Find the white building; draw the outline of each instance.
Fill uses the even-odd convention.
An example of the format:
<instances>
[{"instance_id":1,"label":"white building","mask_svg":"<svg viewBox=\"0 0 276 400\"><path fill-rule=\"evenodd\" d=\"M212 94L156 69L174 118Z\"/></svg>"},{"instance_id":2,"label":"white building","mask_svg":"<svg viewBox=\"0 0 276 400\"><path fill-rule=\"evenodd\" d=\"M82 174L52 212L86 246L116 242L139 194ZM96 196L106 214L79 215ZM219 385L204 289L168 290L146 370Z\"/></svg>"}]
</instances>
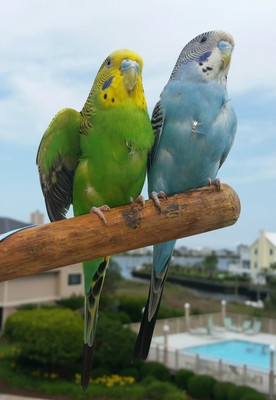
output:
<instances>
[{"instance_id":1,"label":"white building","mask_svg":"<svg viewBox=\"0 0 276 400\"><path fill-rule=\"evenodd\" d=\"M58 300L69 297L73 295L83 295L83 291L82 264L79 263L65 267L52 270L47 272L8 281L0 282L0 329L3 328L6 318L19 307L24 305L31 304L39 305L44 303L53 303ZM8 218L0 218L0 234L28 225L29 224ZM37 212L32 214L32 223L43 224L43 215Z\"/></svg>"},{"instance_id":2,"label":"white building","mask_svg":"<svg viewBox=\"0 0 276 400\"><path fill-rule=\"evenodd\" d=\"M250 246L250 269L252 273L257 273L261 272L266 271L270 268L271 264L276 263L276 233L266 232L261 230L259 234L259 238Z\"/></svg>"}]
</instances>

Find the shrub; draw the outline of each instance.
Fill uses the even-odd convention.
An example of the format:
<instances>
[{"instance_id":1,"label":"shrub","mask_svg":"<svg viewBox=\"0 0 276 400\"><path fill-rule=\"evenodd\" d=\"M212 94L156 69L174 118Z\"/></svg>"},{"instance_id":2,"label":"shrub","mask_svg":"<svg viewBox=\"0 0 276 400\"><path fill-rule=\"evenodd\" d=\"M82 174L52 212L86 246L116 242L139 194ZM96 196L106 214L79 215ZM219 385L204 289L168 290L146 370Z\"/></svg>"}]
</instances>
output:
<instances>
[{"instance_id":1,"label":"shrub","mask_svg":"<svg viewBox=\"0 0 276 400\"><path fill-rule=\"evenodd\" d=\"M132 354L136 338L136 334L128 328L124 327L120 321L108 317L104 314L100 314L99 317L95 342L94 365L95 368L104 368L108 367L112 373L116 373L120 370L127 368L131 365L131 354Z\"/></svg>"},{"instance_id":2,"label":"shrub","mask_svg":"<svg viewBox=\"0 0 276 400\"><path fill-rule=\"evenodd\" d=\"M259 393L249 393L242 396L241 400L267 400L267 396L263 395L265 394Z\"/></svg>"},{"instance_id":3,"label":"shrub","mask_svg":"<svg viewBox=\"0 0 276 400\"><path fill-rule=\"evenodd\" d=\"M229 389L228 394L227 400L243 400L244 397L259 394L256 390L250 387L246 386L234 386Z\"/></svg>"},{"instance_id":4,"label":"shrub","mask_svg":"<svg viewBox=\"0 0 276 400\"><path fill-rule=\"evenodd\" d=\"M188 382L188 393L193 397L200 399L208 400L212 398L213 390L215 383L217 382L213 377L205 375L200 375L196 376L196 375L190 378Z\"/></svg>"},{"instance_id":5,"label":"shrub","mask_svg":"<svg viewBox=\"0 0 276 400\"><path fill-rule=\"evenodd\" d=\"M183 315L183 311L181 310L173 309L175 308L165 306L161 304L160 309L158 314L158 318L161 319L171 318L178 317L182 317Z\"/></svg>"},{"instance_id":6,"label":"shrub","mask_svg":"<svg viewBox=\"0 0 276 400\"><path fill-rule=\"evenodd\" d=\"M230 388L235 387L237 386L233 383L229 382L218 382L214 385L213 392L213 396L215 400L228 400L228 393Z\"/></svg>"},{"instance_id":7,"label":"shrub","mask_svg":"<svg viewBox=\"0 0 276 400\"><path fill-rule=\"evenodd\" d=\"M195 375L193 371L185 369L181 369L177 371L175 375L175 382L176 386L184 390L188 389L187 388L188 381L191 377Z\"/></svg>"},{"instance_id":8,"label":"shrub","mask_svg":"<svg viewBox=\"0 0 276 400\"><path fill-rule=\"evenodd\" d=\"M94 379L107 375L111 375L111 371L107 368L94 368L93 366L91 374L91 378Z\"/></svg>"},{"instance_id":9,"label":"shrub","mask_svg":"<svg viewBox=\"0 0 276 400\"><path fill-rule=\"evenodd\" d=\"M83 322L81 316L77 313L67 309L37 309L29 310L19 311L11 315L7 320L5 326L5 335L8 339L16 342L20 345L21 351L21 357L30 362L35 362L43 366L56 367L64 367L68 368L74 364L78 363L81 357L82 352Z\"/></svg>"},{"instance_id":10,"label":"shrub","mask_svg":"<svg viewBox=\"0 0 276 400\"><path fill-rule=\"evenodd\" d=\"M105 279L105 283L103 287L103 297L107 294L114 293L117 289L124 278L122 277L121 273L121 269L118 263L110 257L109 265L107 273Z\"/></svg>"},{"instance_id":11,"label":"shrub","mask_svg":"<svg viewBox=\"0 0 276 400\"><path fill-rule=\"evenodd\" d=\"M146 298L142 297L130 297L122 295L117 297L118 303L118 310L125 313L130 317L132 323L133 322L140 322L142 314L142 310L145 306L146 302Z\"/></svg>"},{"instance_id":12,"label":"shrub","mask_svg":"<svg viewBox=\"0 0 276 400\"><path fill-rule=\"evenodd\" d=\"M130 318L132 322L140 322L142 314L142 311L146 304L146 297L131 297L123 295L120 295L113 298L118 300L118 310L127 314ZM183 311L176 310L172 308L161 305L158 316L160 319L176 317L183 316Z\"/></svg>"},{"instance_id":13,"label":"shrub","mask_svg":"<svg viewBox=\"0 0 276 400\"><path fill-rule=\"evenodd\" d=\"M170 383L166 382L161 382L157 380L154 380L146 386L144 392L144 398L147 400L171 400L169 399L178 400L186 400L186 398L185 394L180 392L175 386Z\"/></svg>"},{"instance_id":14,"label":"shrub","mask_svg":"<svg viewBox=\"0 0 276 400\"><path fill-rule=\"evenodd\" d=\"M187 400L187 395L183 392L181 392L183 393L174 391L165 395L164 400Z\"/></svg>"},{"instance_id":15,"label":"shrub","mask_svg":"<svg viewBox=\"0 0 276 400\"><path fill-rule=\"evenodd\" d=\"M73 295L69 297L58 301L57 300L57 305L62 307L71 309L72 310L79 310L83 308L84 304L84 297L82 296Z\"/></svg>"},{"instance_id":16,"label":"shrub","mask_svg":"<svg viewBox=\"0 0 276 400\"><path fill-rule=\"evenodd\" d=\"M137 381L139 377L139 373L137 369L138 368L130 367L128 368L126 368L122 370L120 374L123 376L129 376L135 378L136 382Z\"/></svg>"},{"instance_id":17,"label":"shrub","mask_svg":"<svg viewBox=\"0 0 276 400\"><path fill-rule=\"evenodd\" d=\"M124 312L105 311L104 313L105 317L115 320L119 320L121 323L122 324L127 324L131 323L131 320L128 314Z\"/></svg>"},{"instance_id":18,"label":"shrub","mask_svg":"<svg viewBox=\"0 0 276 400\"><path fill-rule=\"evenodd\" d=\"M153 377L159 380L164 381L170 381L171 376L170 373L169 369L159 362L151 361L141 364L140 369L142 379L143 378L149 377Z\"/></svg>"}]
</instances>

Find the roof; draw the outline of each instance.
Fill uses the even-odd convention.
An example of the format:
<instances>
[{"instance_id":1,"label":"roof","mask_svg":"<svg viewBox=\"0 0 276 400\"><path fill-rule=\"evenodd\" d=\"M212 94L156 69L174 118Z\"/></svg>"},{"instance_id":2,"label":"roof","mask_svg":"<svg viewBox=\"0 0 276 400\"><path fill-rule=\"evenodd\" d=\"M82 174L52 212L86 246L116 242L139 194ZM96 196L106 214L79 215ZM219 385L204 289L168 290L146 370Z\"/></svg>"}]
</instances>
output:
<instances>
[{"instance_id":1,"label":"roof","mask_svg":"<svg viewBox=\"0 0 276 400\"><path fill-rule=\"evenodd\" d=\"M276 233L272 232L266 232L265 234L267 239L275 246L276 246Z\"/></svg>"},{"instance_id":2,"label":"roof","mask_svg":"<svg viewBox=\"0 0 276 400\"><path fill-rule=\"evenodd\" d=\"M4 233L29 225L29 223L24 222L20 221L5 217L0 217L0 234Z\"/></svg>"}]
</instances>

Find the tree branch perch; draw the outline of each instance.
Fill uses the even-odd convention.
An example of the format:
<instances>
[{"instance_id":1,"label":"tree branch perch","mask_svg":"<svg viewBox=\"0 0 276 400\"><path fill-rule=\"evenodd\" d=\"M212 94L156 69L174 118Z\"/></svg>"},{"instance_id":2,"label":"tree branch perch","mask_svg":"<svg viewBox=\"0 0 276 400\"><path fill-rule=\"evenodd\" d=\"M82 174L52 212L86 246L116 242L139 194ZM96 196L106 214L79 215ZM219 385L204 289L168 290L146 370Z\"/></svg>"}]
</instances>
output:
<instances>
[{"instance_id":1,"label":"tree branch perch","mask_svg":"<svg viewBox=\"0 0 276 400\"><path fill-rule=\"evenodd\" d=\"M120 253L129 250L139 248L182 237L186 237L232 225L237 221L240 213L240 201L234 190L224 183L219 192L212 186L199 189L170 197L166 200L161 200L161 214L151 199L146 202L145 208L140 204L135 204L114 208L110 212L106 213L107 225L94 214L85 215L61 221L54 222L20 231L8 237L0 243L0 281L17 278L42 272L98 257Z\"/></svg>"}]
</instances>

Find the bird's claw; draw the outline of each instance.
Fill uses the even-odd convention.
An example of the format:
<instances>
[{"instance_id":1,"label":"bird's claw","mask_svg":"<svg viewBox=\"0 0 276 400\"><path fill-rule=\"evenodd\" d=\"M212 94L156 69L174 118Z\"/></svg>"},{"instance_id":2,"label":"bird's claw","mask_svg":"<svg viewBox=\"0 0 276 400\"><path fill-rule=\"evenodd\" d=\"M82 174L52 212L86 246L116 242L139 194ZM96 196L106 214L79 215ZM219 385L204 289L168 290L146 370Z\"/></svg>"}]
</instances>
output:
<instances>
[{"instance_id":1,"label":"bird's claw","mask_svg":"<svg viewBox=\"0 0 276 400\"><path fill-rule=\"evenodd\" d=\"M216 187L217 191L220 191L221 189L221 184L220 179L216 179L212 181L209 177L208 182L209 186L214 185Z\"/></svg>"},{"instance_id":2,"label":"bird's claw","mask_svg":"<svg viewBox=\"0 0 276 400\"><path fill-rule=\"evenodd\" d=\"M99 207L93 207L91 208L90 213L94 213L98 215L101 220L103 220L106 225L107 225L107 221L102 211L110 211L110 207L107 205L103 205Z\"/></svg>"},{"instance_id":3,"label":"bird's claw","mask_svg":"<svg viewBox=\"0 0 276 400\"><path fill-rule=\"evenodd\" d=\"M143 196L141 195L140 195L134 200L132 196L130 196L130 202L133 203L138 203L142 204L143 208L145 205L145 200Z\"/></svg>"},{"instance_id":4,"label":"bird's claw","mask_svg":"<svg viewBox=\"0 0 276 400\"><path fill-rule=\"evenodd\" d=\"M158 193L154 191L150 194L150 197L154 202L157 208L161 211L161 204L159 199L167 199L167 196L165 192L163 191L158 192Z\"/></svg>"}]
</instances>

